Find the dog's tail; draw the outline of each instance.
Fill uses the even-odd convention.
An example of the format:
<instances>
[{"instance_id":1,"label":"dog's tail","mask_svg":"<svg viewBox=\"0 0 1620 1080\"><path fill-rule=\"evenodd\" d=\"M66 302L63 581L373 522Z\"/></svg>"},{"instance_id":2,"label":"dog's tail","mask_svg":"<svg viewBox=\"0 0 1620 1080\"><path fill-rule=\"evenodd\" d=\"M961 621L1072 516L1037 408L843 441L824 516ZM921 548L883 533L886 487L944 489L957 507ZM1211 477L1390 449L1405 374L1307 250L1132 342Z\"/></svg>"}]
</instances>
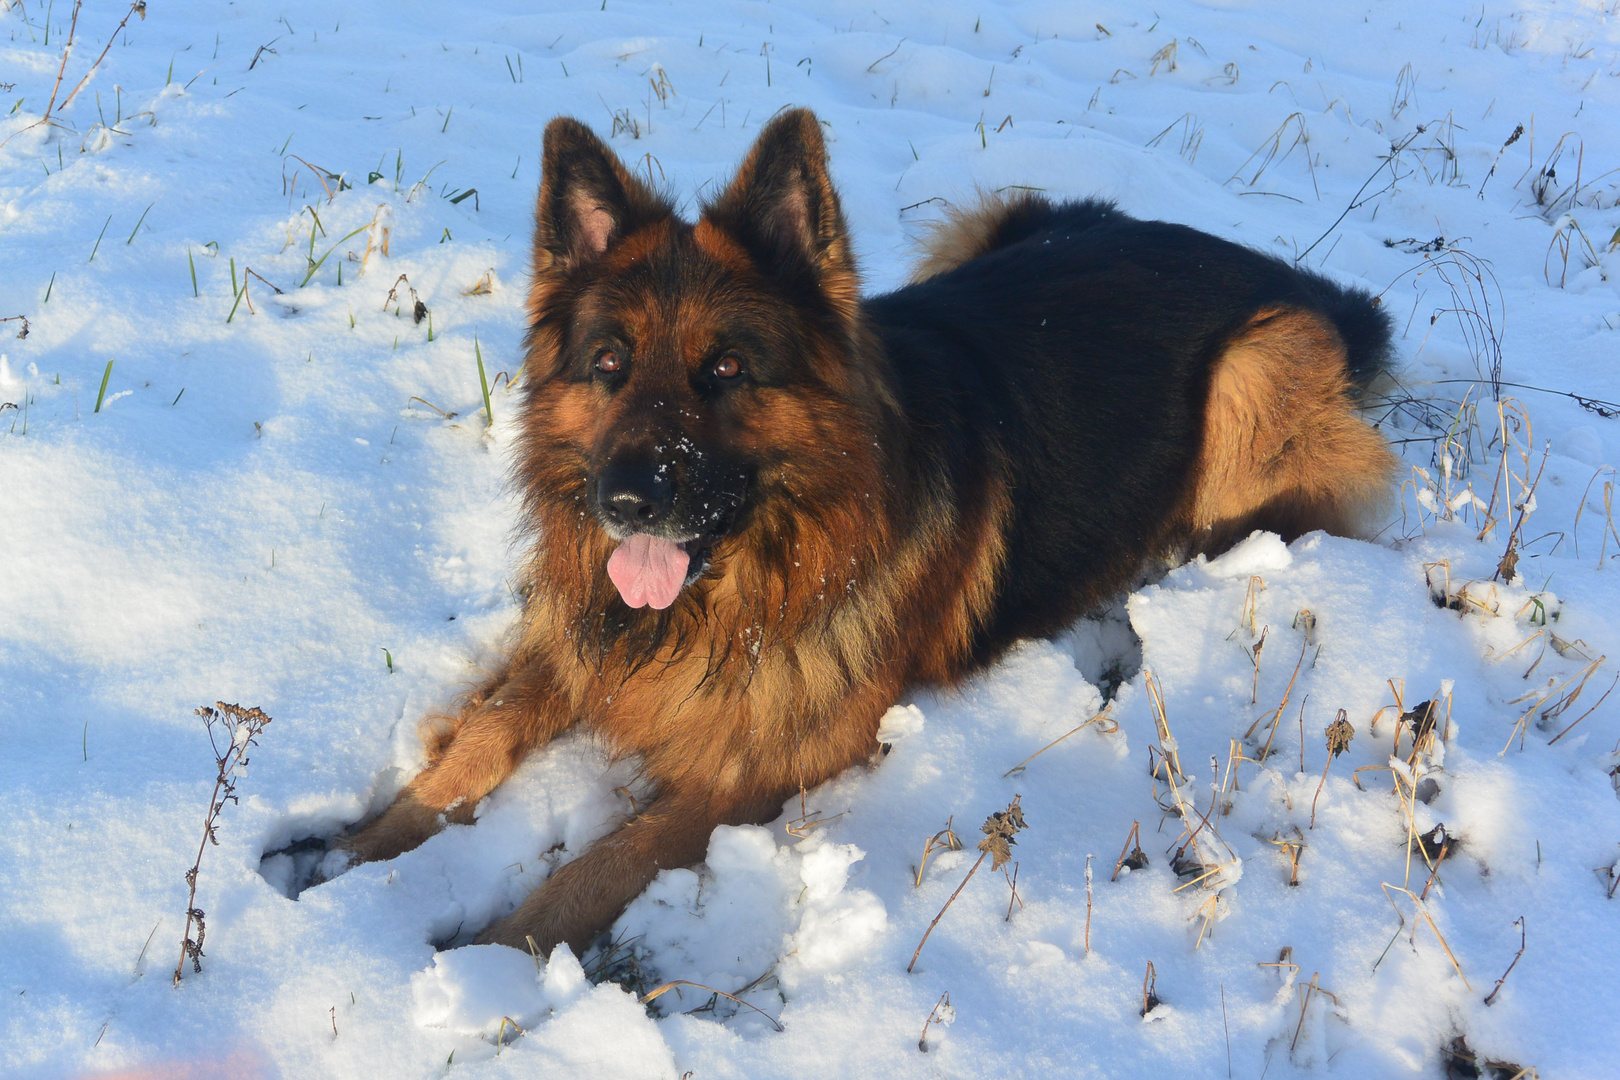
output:
<instances>
[{"instance_id":1,"label":"dog's tail","mask_svg":"<svg viewBox=\"0 0 1620 1080\"><path fill-rule=\"evenodd\" d=\"M1117 210L1112 203L1091 198L1056 205L1040 193L1024 190L1007 193L980 193L973 205L949 208L943 221L930 224L921 244L921 256L910 277L909 284L917 284L950 271L974 259L1013 244L1044 229L1059 225L1076 230L1104 221Z\"/></svg>"}]
</instances>

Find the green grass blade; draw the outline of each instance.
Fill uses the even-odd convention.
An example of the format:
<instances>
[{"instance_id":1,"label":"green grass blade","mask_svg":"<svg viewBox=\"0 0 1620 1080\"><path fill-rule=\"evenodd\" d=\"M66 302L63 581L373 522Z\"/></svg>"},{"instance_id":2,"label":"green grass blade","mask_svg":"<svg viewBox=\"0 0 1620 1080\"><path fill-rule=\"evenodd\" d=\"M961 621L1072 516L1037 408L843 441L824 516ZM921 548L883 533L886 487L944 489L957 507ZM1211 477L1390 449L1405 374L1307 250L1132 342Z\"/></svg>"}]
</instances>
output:
<instances>
[{"instance_id":1,"label":"green grass blade","mask_svg":"<svg viewBox=\"0 0 1620 1080\"><path fill-rule=\"evenodd\" d=\"M155 206L155 201L144 210L130 236L126 242L126 246L131 245L146 217L150 210Z\"/></svg>"},{"instance_id":2,"label":"green grass blade","mask_svg":"<svg viewBox=\"0 0 1620 1080\"><path fill-rule=\"evenodd\" d=\"M110 374L113 367L114 360L110 358L106 366L94 409L94 413L99 413L102 406L105 394L110 378Z\"/></svg>"},{"instance_id":3,"label":"green grass blade","mask_svg":"<svg viewBox=\"0 0 1620 1080\"><path fill-rule=\"evenodd\" d=\"M300 283L299 288L306 286L331 254L340 246L348 240L372 227L370 221L368 223L352 231L337 241L320 259L312 264L306 276Z\"/></svg>"},{"instance_id":4,"label":"green grass blade","mask_svg":"<svg viewBox=\"0 0 1620 1080\"><path fill-rule=\"evenodd\" d=\"M481 357L481 350L478 339L475 333L475 353L487 418L487 428L493 428L493 415L488 382L486 374L486 370Z\"/></svg>"},{"instance_id":5,"label":"green grass blade","mask_svg":"<svg viewBox=\"0 0 1620 1080\"><path fill-rule=\"evenodd\" d=\"M244 282L243 288L237 293L235 302L227 318L227 325L231 322L237 310L246 291L246 287Z\"/></svg>"},{"instance_id":6,"label":"green grass blade","mask_svg":"<svg viewBox=\"0 0 1620 1080\"><path fill-rule=\"evenodd\" d=\"M91 254L87 262L93 262L99 247L100 242L104 236L108 226L110 225L111 215L109 215L96 241Z\"/></svg>"}]
</instances>

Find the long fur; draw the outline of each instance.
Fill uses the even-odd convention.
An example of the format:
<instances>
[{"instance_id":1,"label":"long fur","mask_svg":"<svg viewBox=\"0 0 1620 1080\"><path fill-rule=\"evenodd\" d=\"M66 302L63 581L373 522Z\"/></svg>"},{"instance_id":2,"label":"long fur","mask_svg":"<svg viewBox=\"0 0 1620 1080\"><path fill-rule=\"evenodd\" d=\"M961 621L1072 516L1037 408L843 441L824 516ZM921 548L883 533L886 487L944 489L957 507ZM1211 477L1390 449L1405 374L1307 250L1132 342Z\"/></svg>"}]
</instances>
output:
<instances>
[{"instance_id":1,"label":"long fur","mask_svg":"<svg viewBox=\"0 0 1620 1080\"><path fill-rule=\"evenodd\" d=\"M1355 394L1389 362L1389 321L1369 296L1185 226L1136 220L1106 202L990 198L935 234L910 286L864 301L816 118L798 109L772 120L727 190L688 225L575 120L548 126L525 359L527 384L515 473L534 543L524 571L525 603L506 665L434 739L432 762L384 815L344 843L360 859L388 858L459 819L538 745L581 722L618 754L635 755L660 794L639 816L571 862L478 940L584 947L661 868L699 861L715 825L770 820L789 798L870 757L880 717L909 685L954 685L1026 636L1052 634L1121 592L1152 560L1217 549L1253 529L1356 531L1387 493L1393 460L1383 439L1355 414ZM601 468L629 454L669 454L685 488L704 492L725 532L704 549L709 567L664 611L624 606L604 570L615 545L592 501ZM722 385L707 373L721 350L744 356L748 378ZM606 347L625 355L610 377L591 365Z\"/></svg>"}]
</instances>

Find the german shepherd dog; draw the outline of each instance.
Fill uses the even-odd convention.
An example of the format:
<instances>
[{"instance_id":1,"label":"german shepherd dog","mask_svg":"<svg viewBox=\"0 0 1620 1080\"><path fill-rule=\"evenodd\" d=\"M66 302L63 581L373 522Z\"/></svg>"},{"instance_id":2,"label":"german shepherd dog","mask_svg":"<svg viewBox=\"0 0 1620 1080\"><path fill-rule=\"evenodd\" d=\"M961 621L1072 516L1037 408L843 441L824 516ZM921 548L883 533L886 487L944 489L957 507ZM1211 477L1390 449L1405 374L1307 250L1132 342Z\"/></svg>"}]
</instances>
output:
<instances>
[{"instance_id":1,"label":"german shepherd dog","mask_svg":"<svg viewBox=\"0 0 1620 1080\"><path fill-rule=\"evenodd\" d=\"M790 798L875 755L879 719L909 687L955 685L1025 637L1052 635L1121 593L1157 562L1220 549L1253 530L1357 532L1390 490L1394 460L1385 440L1358 416L1356 399L1389 359L1389 321L1372 297L1183 225L1136 220L1102 200L990 199L941 226L909 286L864 300L817 118L795 109L768 122L728 188L688 224L579 121L559 117L545 129L515 475L534 542L524 569L523 609L501 669L427 736L429 764L379 818L337 844L358 861L389 859L459 822L529 754L575 724L591 729L615 755L635 755L658 794L634 818L557 870L513 912L483 930L478 942L583 949L663 869L700 862L716 825L769 822Z\"/></svg>"}]
</instances>

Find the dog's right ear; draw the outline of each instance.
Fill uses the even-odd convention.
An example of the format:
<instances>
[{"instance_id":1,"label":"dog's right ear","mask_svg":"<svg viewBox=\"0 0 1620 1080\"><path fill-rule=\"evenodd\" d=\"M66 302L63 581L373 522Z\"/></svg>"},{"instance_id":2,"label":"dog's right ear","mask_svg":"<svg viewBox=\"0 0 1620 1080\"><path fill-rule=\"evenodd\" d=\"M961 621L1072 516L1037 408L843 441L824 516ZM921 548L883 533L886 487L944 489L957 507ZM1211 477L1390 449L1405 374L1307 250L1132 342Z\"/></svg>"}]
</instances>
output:
<instances>
[{"instance_id":1,"label":"dog's right ear","mask_svg":"<svg viewBox=\"0 0 1620 1080\"><path fill-rule=\"evenodd\" d=\"M598 258L615 242L641 226L668 216L670 209L646 185L629 174L613 152L587 126L572 118L560 117L550 122L545 130L541 186L537 204L534 256L536 274L569 272Z\"/></svg>"}]
</instances>

